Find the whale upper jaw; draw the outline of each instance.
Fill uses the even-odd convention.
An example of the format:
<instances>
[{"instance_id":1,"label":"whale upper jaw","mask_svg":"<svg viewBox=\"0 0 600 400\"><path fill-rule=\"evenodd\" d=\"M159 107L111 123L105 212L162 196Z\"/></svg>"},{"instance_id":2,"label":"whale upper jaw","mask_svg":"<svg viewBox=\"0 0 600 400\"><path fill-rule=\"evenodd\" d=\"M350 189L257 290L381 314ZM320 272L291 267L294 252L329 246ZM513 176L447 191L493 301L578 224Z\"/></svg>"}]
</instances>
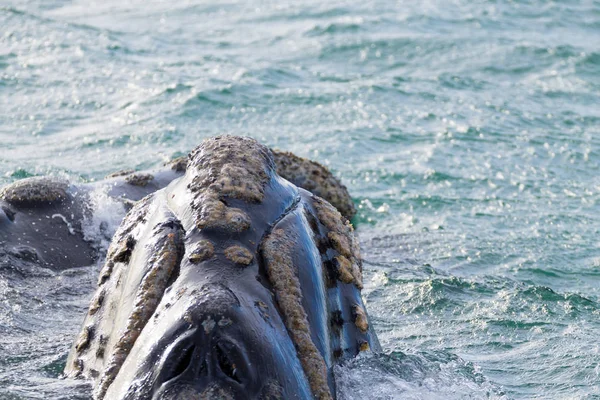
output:
<instances>
[{"instance_id":1,"label":"whale upper jaw","mask_svg":"<svg viewBox=\"0 0 600 400\"><path fill-rule=\"evenodd\" d=\"M247 296L236 296L231 289L218 284L205 283L202 287L193 289L185 281L171 288L155 314L159 316L152 320L142 334L123 365L119 374L107 392L105 398L126 399L214 398L237 399L284 398L313 399L311 391L295 349L281 321L277 319L276 310L264 309L256 304L249 304ZM186 295L178 295L184 288L191 292ZM266 304L255 298L257 304ZM209 394L220 394L210 398ZM270 323L264 322L267 317Z\"/></svg>"}]
</instances>

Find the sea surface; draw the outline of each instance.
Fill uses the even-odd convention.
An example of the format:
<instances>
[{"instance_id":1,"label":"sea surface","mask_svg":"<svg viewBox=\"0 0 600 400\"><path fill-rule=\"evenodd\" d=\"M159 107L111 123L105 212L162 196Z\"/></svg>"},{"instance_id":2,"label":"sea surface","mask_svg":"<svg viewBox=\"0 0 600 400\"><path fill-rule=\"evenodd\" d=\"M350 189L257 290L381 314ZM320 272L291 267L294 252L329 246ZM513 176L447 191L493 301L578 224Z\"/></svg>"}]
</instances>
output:
<instances>
[{"instance_id":1,"label":"sea surface","mask_svg":"<svg viewBox=\"0 0 600 400\"><path fill-rule=\"evenodd\" d=\"M28 176L50 174L90 183L116 170L153 168L174 157L184 155L204 138L220 134L249 135L268 145L325 163L347 185L359 210L354 222L361 239L365 273L364 299L385 352L361 357L336 368L340 399L599 399L600 391L600 0L292 1L0 0L0 186ZM59 273L41 269L21 277L0 275L0 399L89 399L89 385L60 378L67 354L88 305L99 266L91 265ZM99 201L96 217L115 229L122 214Z\"/></svg>"}]
</instances>

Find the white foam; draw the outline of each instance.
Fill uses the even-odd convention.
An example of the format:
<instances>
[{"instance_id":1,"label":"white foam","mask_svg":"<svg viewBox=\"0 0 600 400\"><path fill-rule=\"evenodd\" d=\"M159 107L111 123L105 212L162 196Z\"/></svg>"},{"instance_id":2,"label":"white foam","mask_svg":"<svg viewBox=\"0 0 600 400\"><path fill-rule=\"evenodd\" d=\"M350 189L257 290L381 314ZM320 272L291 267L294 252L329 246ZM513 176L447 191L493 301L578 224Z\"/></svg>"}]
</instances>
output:
<instances>
[{"instance_id":1,"label":"white foam","mask_svg":"<svg viewBox=\"0 0 600 400\"><path fill-rule=\"evenodd\" d=\"M399 398L413 400L419 399L436 400L469 399L506 399L505 395L486 379L470 364L455 356L441 352L437 354L416 354L410 355L398 352L390 355L383 354L363 353L356 358L334 368L334 372L337 386L337 398L343 400L363 400L371 399L390 400Z\"/></svg>"},{"instance_id":2,"label":"white foam","mask_svg":"<svg viewBox=\"0 0 600 400\"><path fill-rule=\"evenodd\" d=\"M123 203L107 195L108 187L100 186L92 191L89 195L90 196L89 203L91 214L85 217L82 224L84 236L84 239L95 244L101 249L107 249L114 234L124 218L126 211Z\"/></svg>"},{"instance_id":3,"label":"white foam","mask_svg":"<svg viewBox=\"0 0 600 400\"><path fill-rule=\"evenodd\" d=\"M61 219L66 225L68 229L70 235L75 235L75 232L71 224L64 215L60 214L57 213L52 215L51 219L57 218Z\"/></svg>"}]
</instances>

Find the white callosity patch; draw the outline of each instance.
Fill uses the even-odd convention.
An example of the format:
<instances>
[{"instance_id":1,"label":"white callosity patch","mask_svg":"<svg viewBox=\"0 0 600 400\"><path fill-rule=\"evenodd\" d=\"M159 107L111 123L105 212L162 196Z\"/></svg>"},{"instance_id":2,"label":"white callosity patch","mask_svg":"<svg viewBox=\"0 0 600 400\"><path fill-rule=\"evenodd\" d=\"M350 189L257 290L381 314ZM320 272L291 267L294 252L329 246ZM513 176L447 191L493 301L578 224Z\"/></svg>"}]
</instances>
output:
<instances>
[{"instance_id":1,"label":"white callosity patch","mask_svg":"<svg viewBox=\"0 0 600 400\"><path fill-rule=\"evenodd\" d=\"M0 198L10 203L18 204L23 203L32 203L55 202L66 200L68 196L67 191L69 185L67 181L51 177L30 177L32 178L23 179L6 186L0 190Z\"/></svg>"}]
</instances>

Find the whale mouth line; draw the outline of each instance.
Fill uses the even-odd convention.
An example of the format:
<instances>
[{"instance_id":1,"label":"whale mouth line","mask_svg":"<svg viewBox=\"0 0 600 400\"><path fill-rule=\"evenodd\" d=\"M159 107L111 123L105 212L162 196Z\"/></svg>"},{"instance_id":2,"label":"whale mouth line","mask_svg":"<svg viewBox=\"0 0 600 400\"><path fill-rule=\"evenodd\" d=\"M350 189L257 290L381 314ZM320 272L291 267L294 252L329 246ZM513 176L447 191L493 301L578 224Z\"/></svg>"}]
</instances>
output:
<instances>
[{"instance_id":1,"label":"whale mouth line","mask_svg":"<svg viewBox=\"0 0 600 400\"><path fill-rule=\"evenodd\" d=\"M332 400L327 374L327 368L324 357L319 351L311 335L310 325L306 311L302 303L303 298L301 284L297 275L293 259L293 243L295 243L295 233L286 231L280 224L286 217L297 211L301 196L297 196L297 200L269 228L261 240L260 251L263 255L259 258L268 278L275 301L277 311L284 324L287 333L294 346L303 371L314 397L323 400Z\"/></svg>"}]
</instances>

